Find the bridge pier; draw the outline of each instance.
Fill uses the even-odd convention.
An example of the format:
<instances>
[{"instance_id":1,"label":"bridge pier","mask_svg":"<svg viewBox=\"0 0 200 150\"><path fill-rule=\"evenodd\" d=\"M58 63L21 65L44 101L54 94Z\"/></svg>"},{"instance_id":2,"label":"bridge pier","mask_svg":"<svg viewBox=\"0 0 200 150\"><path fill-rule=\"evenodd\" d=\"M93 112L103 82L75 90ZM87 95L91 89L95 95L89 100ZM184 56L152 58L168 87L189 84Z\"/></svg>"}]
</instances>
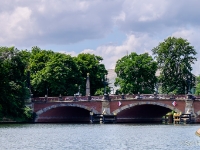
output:
<instances>
[{"instance_id":1,"label":"bridge pier","mask_svg":"<svg viewBox=\"0 0 200 150\"><path fill-rule=\"evenodd\" d=\"M102 109L101 113L104 114L110 115L110 102L108 101L102 101Z\"/></svg>"}]
</instances>

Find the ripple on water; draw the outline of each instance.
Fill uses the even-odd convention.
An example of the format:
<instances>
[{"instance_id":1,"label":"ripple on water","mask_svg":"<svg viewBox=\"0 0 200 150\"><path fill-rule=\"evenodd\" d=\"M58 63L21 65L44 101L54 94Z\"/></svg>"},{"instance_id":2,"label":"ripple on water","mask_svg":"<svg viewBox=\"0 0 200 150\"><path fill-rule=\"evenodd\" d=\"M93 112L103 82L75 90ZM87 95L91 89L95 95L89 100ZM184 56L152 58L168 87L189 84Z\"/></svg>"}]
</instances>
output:
<instances>
[{"instance_id":1,"label":"ripple on water","mask_svg":"<svg viewBox=\"0 0 200 150\"><path fill-rule=\"evenodd\" d=\"M0 125L0 137L1 149L7 149L12 150L18 149L23 150L27 149L31 150L40 149L54 149L59 150L65 149L88 150L92 149L98 150L98 149L102 150L129 149L160 149L164 150L175 149L200 149L200 138L195 135L195 131L200 127L197 125L151 125L129 124L16 124L12 125L8 124L6 125Z\"/></svg>"}]
</instances>

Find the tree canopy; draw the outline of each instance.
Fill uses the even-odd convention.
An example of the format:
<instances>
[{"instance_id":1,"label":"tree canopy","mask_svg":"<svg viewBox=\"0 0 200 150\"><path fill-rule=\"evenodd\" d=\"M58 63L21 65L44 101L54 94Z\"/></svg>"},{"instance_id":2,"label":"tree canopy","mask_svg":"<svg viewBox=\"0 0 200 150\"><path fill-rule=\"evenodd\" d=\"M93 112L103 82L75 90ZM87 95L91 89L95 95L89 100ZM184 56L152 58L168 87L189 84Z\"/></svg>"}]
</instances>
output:
<instances>
[{"instance_id":1,"label":"tree canopy","mask_svg":"<svg viewBox=\"0 0 200 150\"><path fill-rule=\"evenodd\" d=\"M12 117L18 118L25 117L24 111L25 107L25 101L28 97L29 95L29 91L27 87L26 79L27 79L24 71L26 66L26 63L21 60L23 60L23 56L21 54L19 50L13 47L0 47L0 98L0 118L3 117L13 118Z\"/></svg>"},{"instance_id":2,"label":"tree canopy","mask_svg":"<svg viewBox=\"0 0 200 150\"><path fill-rule=\"evenodd\" d=\"M80 54L76 57L72 57L69 55L54 52L50 50L42 50L38 47L33 47L29 55L25 53L23 54L30 58L28 61L29 66L28 68L31 73L31 90L34 96L43 96L48 95L48 96L69 95L73 95L79 92L79 87L81 95L85 95L86 83L87 73L91 74L90 75L91 95L94 95L97 90L103 87L103 84L101 80L104 75L107 74L107 70L106 70L104 65L100 63L103 59L99 56L91 54Z\"/></svg>"},{"instance_id":3,"label":"tree canopy","mask_svg":"<svg viewBox=\"0 0 200 150\"><path fill-rule=\"evenodd\" d=\"M71 57L70 55L54 52L50 50L43 50L38 47L32 47L31 51L25 50L19 50L13 47L0 47L0 111L0 120L2 117L15 118L25 118L31 117L29 111L28 107L25 106L25 102L30 96L30 91L34 97L39 96L44 96L47 94L48 96L73 95L79 92L79 86L80 88L80 93L84 95L85 91L87 73L90 73L91 89L91 95L95 94L99 89L103 88L103 84L102 80L107 71L104 65L100 63L103 59L99 56L94 55L90 54L80 54L76 57Z\"/></svg>"},{"instance_id":4,"label":"tree canopy","mask_svg":"<svg viewBox=\"0 0 200 150\"><path fill-rule=\"evenodd\" d=\"M153 54L158 63L158 67L161 72L160 74L159 81L162 85L162 91L165 93L173 92L179 94L183 94L191 88L195 83L195 78L193 74L192 76L191 70L192 72L192 67L191 65L197 60L195 56L197 53L194 48L187 40L181 38L169 37L162 42L156 47L152 49Z\"/></svg>"},{"instance_id":5,"label":"tree canopy","mask_svg":"<svg viewBox=\"0 0 200 150\"><path fill-rule=\"evenodd\" d=\"M200 95L200 75L196 77L196 88L195 93L196 95Z\"/></svg>"},{"instance_id":6,"label":"tree canopy","mask_svg":"<svg viewBox=\"0 0 200 150\"><path fill-rule=\"evenodd\" d=\"M41 49L37 47L33 47L32 52L31 50L30 64L29 62L30 67L29 68L31 72L31 81L32 93L36 96L44 96L46 95L51 96L68 95L73 95L78 92L77 91L76 85L80 83L81 81L81 75L77 65L72 57L69 55L58 53L48 50L41 50Z\"/></svg>"},{"instance_id":7,"label":"tree canopy","mask_svg":"<svg viewBox=\"0 0 200 150\"><path fill-rule=\"evenodd\" d=\"M157 68L157 64L153 59L148 53L141 54L139 55L134 52L130 53L132 54L123 57L117 61L115 69L117 76L115 84L116 86L120 86L119 92L124 93L135 94L139 92L142 93L152 93L154 92L154 88L157 80L155 75Z\"/></svg>"},{"instance_id":8,"label":"tree canopy","mask_svg":"<svg viewBox=\"0 0 200 150\"><path fill-rule=\"evenodd\" d=\"M107 69L106 71L104 64L101 64L101 62L103 59L102 57L94 55L94 54L85 53L81 53L76 57L75 58L77 64L80 72L81 72L81 86L80 84L82 91L83 89L82 93L85 95L86 84L86 80L87 74L88 72L90 75L90 87L91 87L90 91L91 93L89 94L93 95L104 86L103 83L102 79L104 79L104 77L107 73Z\"/></svg>"}]
</instances>

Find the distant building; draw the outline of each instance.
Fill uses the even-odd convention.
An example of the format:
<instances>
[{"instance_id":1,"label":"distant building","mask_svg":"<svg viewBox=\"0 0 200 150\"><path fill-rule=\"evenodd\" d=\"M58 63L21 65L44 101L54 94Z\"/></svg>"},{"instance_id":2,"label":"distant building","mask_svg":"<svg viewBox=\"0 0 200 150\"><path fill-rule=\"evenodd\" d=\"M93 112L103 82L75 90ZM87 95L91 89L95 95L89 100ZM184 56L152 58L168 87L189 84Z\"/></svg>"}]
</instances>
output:
<instances>
[{"instance_id":1,"label":"distant building","mask_svg":"<svg viewBox=\"0 0 200 150\"><path fill-rule=\"evenodd\" d=\"M109 69L107 70L108 72L107 78L109 79L109 85L111 92L111 94L115 94L116 90L120 88L119 87L115 87L114 84L115 80L117 76L117 74L116 74L114 69Z\"/></svg>"}]
</instances>

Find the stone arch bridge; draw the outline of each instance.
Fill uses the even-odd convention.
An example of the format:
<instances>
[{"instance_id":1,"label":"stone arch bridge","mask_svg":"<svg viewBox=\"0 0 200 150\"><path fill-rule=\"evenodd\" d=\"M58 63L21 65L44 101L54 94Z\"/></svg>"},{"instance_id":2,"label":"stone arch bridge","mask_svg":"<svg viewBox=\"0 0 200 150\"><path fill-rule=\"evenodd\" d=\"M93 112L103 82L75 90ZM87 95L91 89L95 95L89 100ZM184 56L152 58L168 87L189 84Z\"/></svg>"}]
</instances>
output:
<instances>
[{"instance_id":1,"label":"stone arch bridge","mask_svg":"<svg viewBox=\"0 0 200 150\"><path fill-rule=\"evenodd\" d=\"M176 96L172 97L166 96L157 96L147 95L140 97L133 95L129 95L125 96L111 96L107 97L103 96L81 97L74 97L70 96L66 97L44 97L32 98L32 106L33 110L36 115L35 122L90 122L90 112L93 112L95 114L113 114L117 116L117 122L128 122L147 121L152 122L161 120L162 116L166 115L169 112L174 111L178 113L190 113L196 123L200 122L200 99L196 98L196 99L183 95Z\"/></svg>"}]
</instances>

